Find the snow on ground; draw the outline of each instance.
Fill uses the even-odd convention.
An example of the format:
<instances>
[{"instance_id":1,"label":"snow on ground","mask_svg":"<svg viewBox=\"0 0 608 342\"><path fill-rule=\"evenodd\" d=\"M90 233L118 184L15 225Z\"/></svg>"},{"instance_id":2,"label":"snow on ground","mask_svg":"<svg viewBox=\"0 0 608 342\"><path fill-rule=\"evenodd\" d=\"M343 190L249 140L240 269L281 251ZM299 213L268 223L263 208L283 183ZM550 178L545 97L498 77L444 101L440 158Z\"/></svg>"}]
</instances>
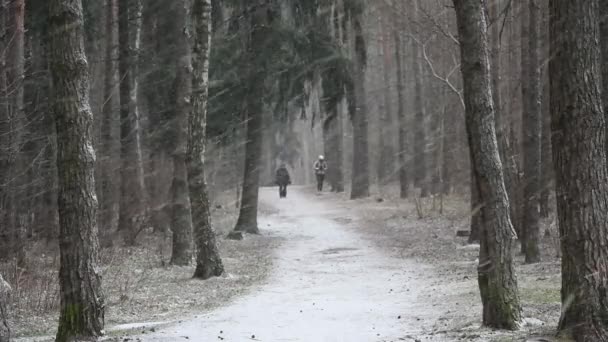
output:
<instances>
[{"instance_id":1,"label":"snow on ground","mask_svg":"<svg viewBox=\"0 0 608 342\"><path fill-rule=\"evenodd\" d=\"M426 299L419 296L420 290L429 285L412 276L421 269L416 265L390 256L374 247L371 243L330 217L349 214L325 201L321 201L292 187L286 199L279 200L274 189L261 189L261 201L275 205L279 213L261 219L262 235L269 231L288 240L277 252L277 261L267 284L254 293L243 297L228 305L192 320L149 334L138 336L142 341L173 341L186 338L196 341L224 340L229 341L343 341L356 342L412 340L422 332L415 322L431 314Z\"/></svg>"},{"instance_id":2,"label":"snow on ground","mask_svg":"<svg viewBox=\"0 0 608 342\"><path fill-rule=\"evenodd\" d=\"M107 341L299 341L303 342L484 341L501 342L534 340L527 337L551 334L559 315L559 260L555 258L550 237L544 240L544 263L524 266L520 254L515 258L526 325L519 332L496 332L481 328L481 306L477 287L476 272L478 246L468 246L463 238L457 238L455 232L468 226L468 200L448 198L442 213L427 200L417 207L412 202L389 196L352 201L341 195L325 193L317 194L310 188L290 187L287 199L279 200L276 188L261 188L260 193L260 236L247 236L244 241L219 240L229 275L199 283L190 279L191 268L154 268L156 274L146 278L126 302L111 307ZM219 222L224 234L231 224Z\"/></svg>"}]
</instances>

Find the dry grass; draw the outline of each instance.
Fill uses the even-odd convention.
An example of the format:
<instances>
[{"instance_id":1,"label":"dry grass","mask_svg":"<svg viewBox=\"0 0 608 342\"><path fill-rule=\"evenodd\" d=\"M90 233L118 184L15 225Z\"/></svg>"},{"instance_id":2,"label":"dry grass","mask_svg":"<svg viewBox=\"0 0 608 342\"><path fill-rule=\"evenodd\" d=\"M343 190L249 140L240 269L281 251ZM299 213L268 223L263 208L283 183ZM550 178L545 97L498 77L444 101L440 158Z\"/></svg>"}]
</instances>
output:
<instances>
[{"instance_id":1,"label":"dry grass","mask_svg":"<svg viewBox=\"0 0 608 342\"><path fill-rule=\"evenodd\" d=\"M233 228L237 212L233 204L226 202L219 206L214 205L212 212L214 225L218 236L218 243L226 271L225 276L205 281L191 279L195 267L175 267L169 265L171 253L171 237L147 232L141 235L137 246L129 248L122 246L101 251L103 286L107 307L106 314L106 327L124 323L170 321L201 313L218 306L244 293L264 281L272 265L272 253L281 242L279 238L267 235L248 236L242 241L227 240L223 237ZM15 267L13 262L0 265L1 270L13 288L10 305L12 314L11 325L15 336L30 336L53 335L57 324L59 300L57 277L58 264L56 246L37 246L31 250L44 250L45 254L29 254L30 264L25 270ZM271 209L262 207L261 212L266 213Z\"/></svg>"}]
</instances>

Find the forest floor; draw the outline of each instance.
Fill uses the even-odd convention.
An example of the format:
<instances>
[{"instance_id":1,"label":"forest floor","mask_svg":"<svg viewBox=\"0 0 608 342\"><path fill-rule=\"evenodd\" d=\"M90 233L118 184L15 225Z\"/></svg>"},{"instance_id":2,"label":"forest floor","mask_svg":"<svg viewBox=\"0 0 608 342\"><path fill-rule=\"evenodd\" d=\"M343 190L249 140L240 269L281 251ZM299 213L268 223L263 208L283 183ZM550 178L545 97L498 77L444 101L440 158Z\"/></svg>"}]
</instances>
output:
<instances>
[{"instance_id":1,"label":"forest floor","mask_svg":"<svg viewBox=\"0 0 608 342\"><path fill-rule=\"evenodd\" d=\"M478 246L466 244L466 238L456 238L456 230L468 228L466 201L447 198L440 214L438 201L423 200L418 207L411 202L399 200L391 196L351 201L340 195L325 193L318 195L308 188L290 187L287 199L279 200L274 189L261 189L260 202L275 209L274 214L261 216L262 235L281 237L284 242L275 252L273 268L268 279L245 296L239 297L222 307L172 325L130 337L138 341L174 341L187 339L197 341L363 341L534 341L536 336L550 336L559 317L559 267L551 237L544 240L545 262L535 265L523 265L522 257L518 255L516 261L525 320L521 330L514 332L496 332L481 328L481 308L476 279Z\"/></svg>"},{"instance_id":2,"label":"forest floor","mask_svg":"<svg viewBox=\"0 0 608 342\"><path fill-rule=\"evenodd\" d=\"M257 236L249 236L243 242L223 239L236 223L233 194L224 193L214 201L212 216L218 239L218 245L226 270L223 276L205 281L193 280L194 266L180 267L170 265L172 236L147 231L140 235L136 247L125 247L117 237L114 247L101 250L102 280L106 305L105 319L108 336L153 330L155 326L177 323L182 319L223 305L233 298L244 295L266 279L274 261L274 250L281 245L283 238L269 233ZM29 264L27 270L18 269L13 263L0 264L0 268L13 288L10 323L16 340L24 342L52 341L57 326L59 297L57 279L58 262L56 246L40 244L28 253ZM270 215L276 210L261 203L260 216Z\"/></svg>"},{"instance_id":3,"label":"forest floor","mask_svg":"<svg viewBox=\"0 0 608 342\"><path fill-rule=\"evenodd\" d=\"M554 238L546 237L543 242L543 263L524 266L523 257L516 253L516 263L525 323L518 332L496 332L481 328L481 305L478 291L476 270L478 246L466 244L466 238L456 237L456 231L468 229L468 202L460 198L447 197L440 213L438 200L426 199L415 205L414 201L397 199L394 195L351 201L343 195L324 193L320 195L306 187L290 187L287 199L279 200L274 188L261 188L260 236L248 236L242 241L218 240L227 271L226 276L202 282L191 279L192 267L166 267L170 244L148 236L139 249L116 248L114 258L106 251L104 281L109 304L106 319L109 340L122 341L337 341L533 341L533 336L550 336L559 318L560 304L559 292L560 278ZM18 335L32 335L27 331L36 324L38 334L52 333L56 319L53 315L37 315L33 320L16 320ZM223 234L233 227L233 210L224 206L214 212L215 227ZM40 341L45 339L26 338L20 341Z\"/></svg>"}]
</instances>

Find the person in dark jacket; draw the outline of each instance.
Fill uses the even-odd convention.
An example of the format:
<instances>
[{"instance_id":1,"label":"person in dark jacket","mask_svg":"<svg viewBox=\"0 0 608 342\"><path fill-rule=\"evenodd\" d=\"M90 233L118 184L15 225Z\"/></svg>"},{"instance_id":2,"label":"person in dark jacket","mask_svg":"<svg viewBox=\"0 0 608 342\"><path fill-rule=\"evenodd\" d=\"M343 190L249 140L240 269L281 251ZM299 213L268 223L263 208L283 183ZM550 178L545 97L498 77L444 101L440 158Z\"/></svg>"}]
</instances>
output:
<instances>
[{"instance_id":1,"label":"person in dark jacket","mask_svg":"<svg viewBox=\"0 0 608 342\"><path fill-rule=\"evenodd\" d=\"M287 193L287 185L291 184L290 176L285 164L281 164L279 168L276 171L275 181L276 183L279 187L279 194L280 198L285 198Z\"/></svg>"}]
</instances>

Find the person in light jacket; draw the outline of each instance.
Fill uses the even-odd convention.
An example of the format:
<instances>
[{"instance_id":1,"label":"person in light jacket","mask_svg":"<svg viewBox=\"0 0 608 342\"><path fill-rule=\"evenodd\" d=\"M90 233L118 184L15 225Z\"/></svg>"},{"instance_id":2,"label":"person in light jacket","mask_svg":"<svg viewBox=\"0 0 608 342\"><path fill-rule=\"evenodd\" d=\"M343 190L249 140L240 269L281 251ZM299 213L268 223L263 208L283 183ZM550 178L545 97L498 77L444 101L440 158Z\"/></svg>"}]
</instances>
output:
<instances>
[{"instance_id":1,"label":"person in light jacket","mask_svg":"<svg viewBox=\"0 0 608 342\"><path fill-rule=\"evenodd\" d=\"M325 174L327 170L327 164L325 160L323 155L320 155L317 161L315 162L313 166L315 174L317 181L317 190L321 192L323 189L323 184L325 176Z\"/></svg>"}]
</instances>

